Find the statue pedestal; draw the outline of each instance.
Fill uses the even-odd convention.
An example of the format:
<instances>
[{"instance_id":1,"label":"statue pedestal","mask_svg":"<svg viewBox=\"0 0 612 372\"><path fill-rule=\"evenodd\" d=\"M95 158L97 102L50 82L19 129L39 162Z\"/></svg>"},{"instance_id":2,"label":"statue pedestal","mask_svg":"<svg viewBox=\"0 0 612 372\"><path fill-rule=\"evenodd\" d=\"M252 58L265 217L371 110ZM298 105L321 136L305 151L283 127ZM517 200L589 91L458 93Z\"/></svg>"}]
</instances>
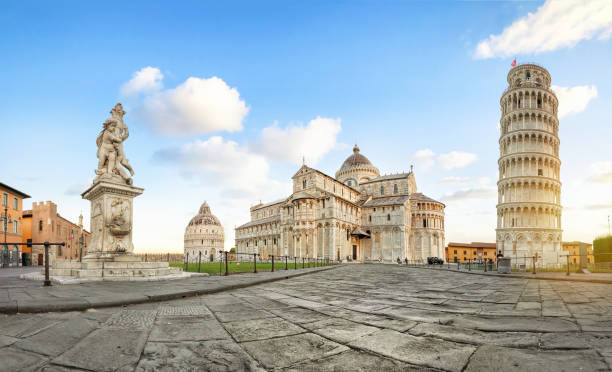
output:
<instances>
[{"instance_id":1,"label":"statue pedestal","mask_svg":"<svg viewBox=\"0 0 612 372\"><path fill-rule=\"evenodd\" d=\"M120 256L131 256L134 248L132 242L133 198L142 194L144 189L129 185L99 180L88 189L82 193L82 197L91 202L91 208L90 227L92 235L84 261L100 261L108 260L113 261Z\"/></svg>"},{"instance_id":2,"label":"statue pedestal","mask_svg":"<svg viewBox=\"0 0 612 372\"><path fill-rule=\"evenodd\" d=\"M133 212L133 198L143 193L144 189L125 184L121 184L102 179L99 179L88 189L82 193L82 197L91 202L91 241L87 248L87 254L82 258L82 262L57 260L50 271L50 276L59 277L92 280L135 280L139 278L146 278L157 279L192 276L186 273L182 273L182 269L169 267L168 262L142 262L141 258L133 254L132 232Z\"/></svg>"}]
</instances>

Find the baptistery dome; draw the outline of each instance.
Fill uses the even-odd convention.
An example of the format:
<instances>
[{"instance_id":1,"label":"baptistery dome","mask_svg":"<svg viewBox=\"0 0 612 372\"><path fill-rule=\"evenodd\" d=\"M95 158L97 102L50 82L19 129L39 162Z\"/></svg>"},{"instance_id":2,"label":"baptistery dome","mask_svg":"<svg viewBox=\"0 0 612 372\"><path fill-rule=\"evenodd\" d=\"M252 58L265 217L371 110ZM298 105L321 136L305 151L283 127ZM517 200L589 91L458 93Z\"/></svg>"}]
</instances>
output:
<instances>
[{"instance_id":1,"label":"baptistery dome","mask_svg":"<svg viewBox=\"0 0 612 372\"><path fill-rule=\"evenodd\" d=\"M221 224L217 217L212 214L209 206L205 200L199 210L198 214L191 219L188 226L199 225L212 225L221 226Z\"/></svg>"},{"instance_id":2,"label":"baptistery dome","mask_svg":"<svg viewBox=\"0 0 612 372\"><path fill-rule=\"evenodd\" d=\"M344 162L341 167L336 173L336 179L352 187L357 188L360 183L365 182L380 176L379 170L370 162L368 158L360 153L359 147L356 144L353 149L353 154L348 157Z\"/></svg>"},{"instance_id":3,"label":"baptistery dome","mask_svg":"<svg viewBox=\"0 0 612 372\"><path fill-rule=\"evenodd\" d=\"M212 214L208 204L205 201L201 206L197 215L191 219L186 228L184 238L184 253L188 261L193 262L200 260L204 262L214 261L218 259L218 255L224 250L224 230L218 218Z\"/></svg>"}]
</instances>

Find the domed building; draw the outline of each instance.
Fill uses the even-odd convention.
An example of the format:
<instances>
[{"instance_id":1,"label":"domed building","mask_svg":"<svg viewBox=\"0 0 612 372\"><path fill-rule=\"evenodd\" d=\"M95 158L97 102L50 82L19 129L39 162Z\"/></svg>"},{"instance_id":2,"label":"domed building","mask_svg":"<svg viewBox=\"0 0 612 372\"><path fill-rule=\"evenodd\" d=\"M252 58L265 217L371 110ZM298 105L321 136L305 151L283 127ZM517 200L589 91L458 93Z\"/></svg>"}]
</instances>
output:
<instances>
[{"instance_id":1,"label":"domed building","mask_svg":"<svg viewBox=\"0 0 612 372\"><path fill-rule=\"evenodd\" d=\"M353 154L346 159L339 170L337 171L335 176L337 180L345 184L354 188L357 188L360 183L367 182L380 176L379 170L368 160L368 158L361 154L358 146L356 144L353 150Z\"/></svg>"},{"instance_id":2,"label":"domed building","mask_svg":"<svg viewBox=\"0 0 612 372\"><path fill-rule=\"evenodd\" d=\"M353 152L343 163L333 178L318 170L303 165L293 177L293 193L288 197L269 203L260 203L250 208L251 221L236 228L236 248L238 253L258 253L263 260L273 255L311 259L316 258L362 262L394 262L407 260L425 262L428 257L444 258L444 211L445 205L418 192L413 169L406 173L382 175L355 144ZM240 259L249 256L239 255Z\"/></svg>"},{"instance_id":3,"label":"domed building","mask_svg":"<svg viewBox=\"0 0 612 372\"><path fill-rule=\"evenodd\" d=\"M212 214L208 204L205 201L201 206L197 215L192 218L186 228L184 238L184 249L185 259L191 262L198 262L201 253L201 262L212 262L218 260L218 254L224 250L224 230L218 218Z\"/></svg>"}]
</instances>

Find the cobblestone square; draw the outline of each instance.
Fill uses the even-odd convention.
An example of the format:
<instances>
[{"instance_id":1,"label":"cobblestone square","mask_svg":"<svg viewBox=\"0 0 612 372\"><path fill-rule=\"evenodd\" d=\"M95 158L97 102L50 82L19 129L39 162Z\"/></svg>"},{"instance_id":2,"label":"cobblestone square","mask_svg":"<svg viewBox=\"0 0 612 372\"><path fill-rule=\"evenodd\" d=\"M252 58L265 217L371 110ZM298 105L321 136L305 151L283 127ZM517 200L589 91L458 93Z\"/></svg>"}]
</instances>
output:
<instances>
[{"instance_id":1,"label":"cobblestone square","mask_svg":"<svg viewBox=\"0 0 612 372\"><path fill-rule=\"evenodd\" d=\"M171 301L61 313L3 315L0 319L0 371L82 368L92 370L204 370L362 371L380 370L509 371L539 370L544 371L609 370L612 366L612 284L497 277L393 265L360 265L342 265L335 269L219 293Z\"/></svg>"}]
</instances>

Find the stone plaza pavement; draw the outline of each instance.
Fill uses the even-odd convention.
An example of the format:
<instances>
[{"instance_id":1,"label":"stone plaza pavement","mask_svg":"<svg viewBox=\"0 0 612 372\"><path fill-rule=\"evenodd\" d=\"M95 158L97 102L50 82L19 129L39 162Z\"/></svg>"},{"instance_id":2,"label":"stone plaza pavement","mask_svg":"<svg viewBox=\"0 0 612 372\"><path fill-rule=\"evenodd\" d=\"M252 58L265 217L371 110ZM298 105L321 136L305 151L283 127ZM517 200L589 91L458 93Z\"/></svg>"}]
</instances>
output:
<instances>
[{"instance_id":1,"label":"stone plaza pavement","mask_svg":"<svg viewBox=\"0 0 612 372\"><path fill-rule=\"evenodd\" d=\"M40 271L40 268L5 268L0 270L0 313L31 313L57 311L85 310L93 307L97 308L176 299L197 295L214 293L302 275L313 272L334 269L334 266L327 266L292 270L278 270L274 272L244 273L238 275L197 277L175 280L151 281L123 281L95 282L65 285L54 284L50 287L43 287L42 282L19 279L19 275L27 272Z\"/></svg>"},{"instance_id":2,"label":"stone plaza pavement","mask_svg":"<svg viewBox=\"0 0 612 372\"><path fill-rule=\"evenodd\" d=\"M335 269L225 292L170 301L61 313L0 315L0 369L9 371L130 370L198 370L362 371L446 370L451 371L580 371L609 370L612 365L612 285L608 284L492 277L446 271L426 270L394 265L344 265Z\"/></svg>"}]
</instances>

